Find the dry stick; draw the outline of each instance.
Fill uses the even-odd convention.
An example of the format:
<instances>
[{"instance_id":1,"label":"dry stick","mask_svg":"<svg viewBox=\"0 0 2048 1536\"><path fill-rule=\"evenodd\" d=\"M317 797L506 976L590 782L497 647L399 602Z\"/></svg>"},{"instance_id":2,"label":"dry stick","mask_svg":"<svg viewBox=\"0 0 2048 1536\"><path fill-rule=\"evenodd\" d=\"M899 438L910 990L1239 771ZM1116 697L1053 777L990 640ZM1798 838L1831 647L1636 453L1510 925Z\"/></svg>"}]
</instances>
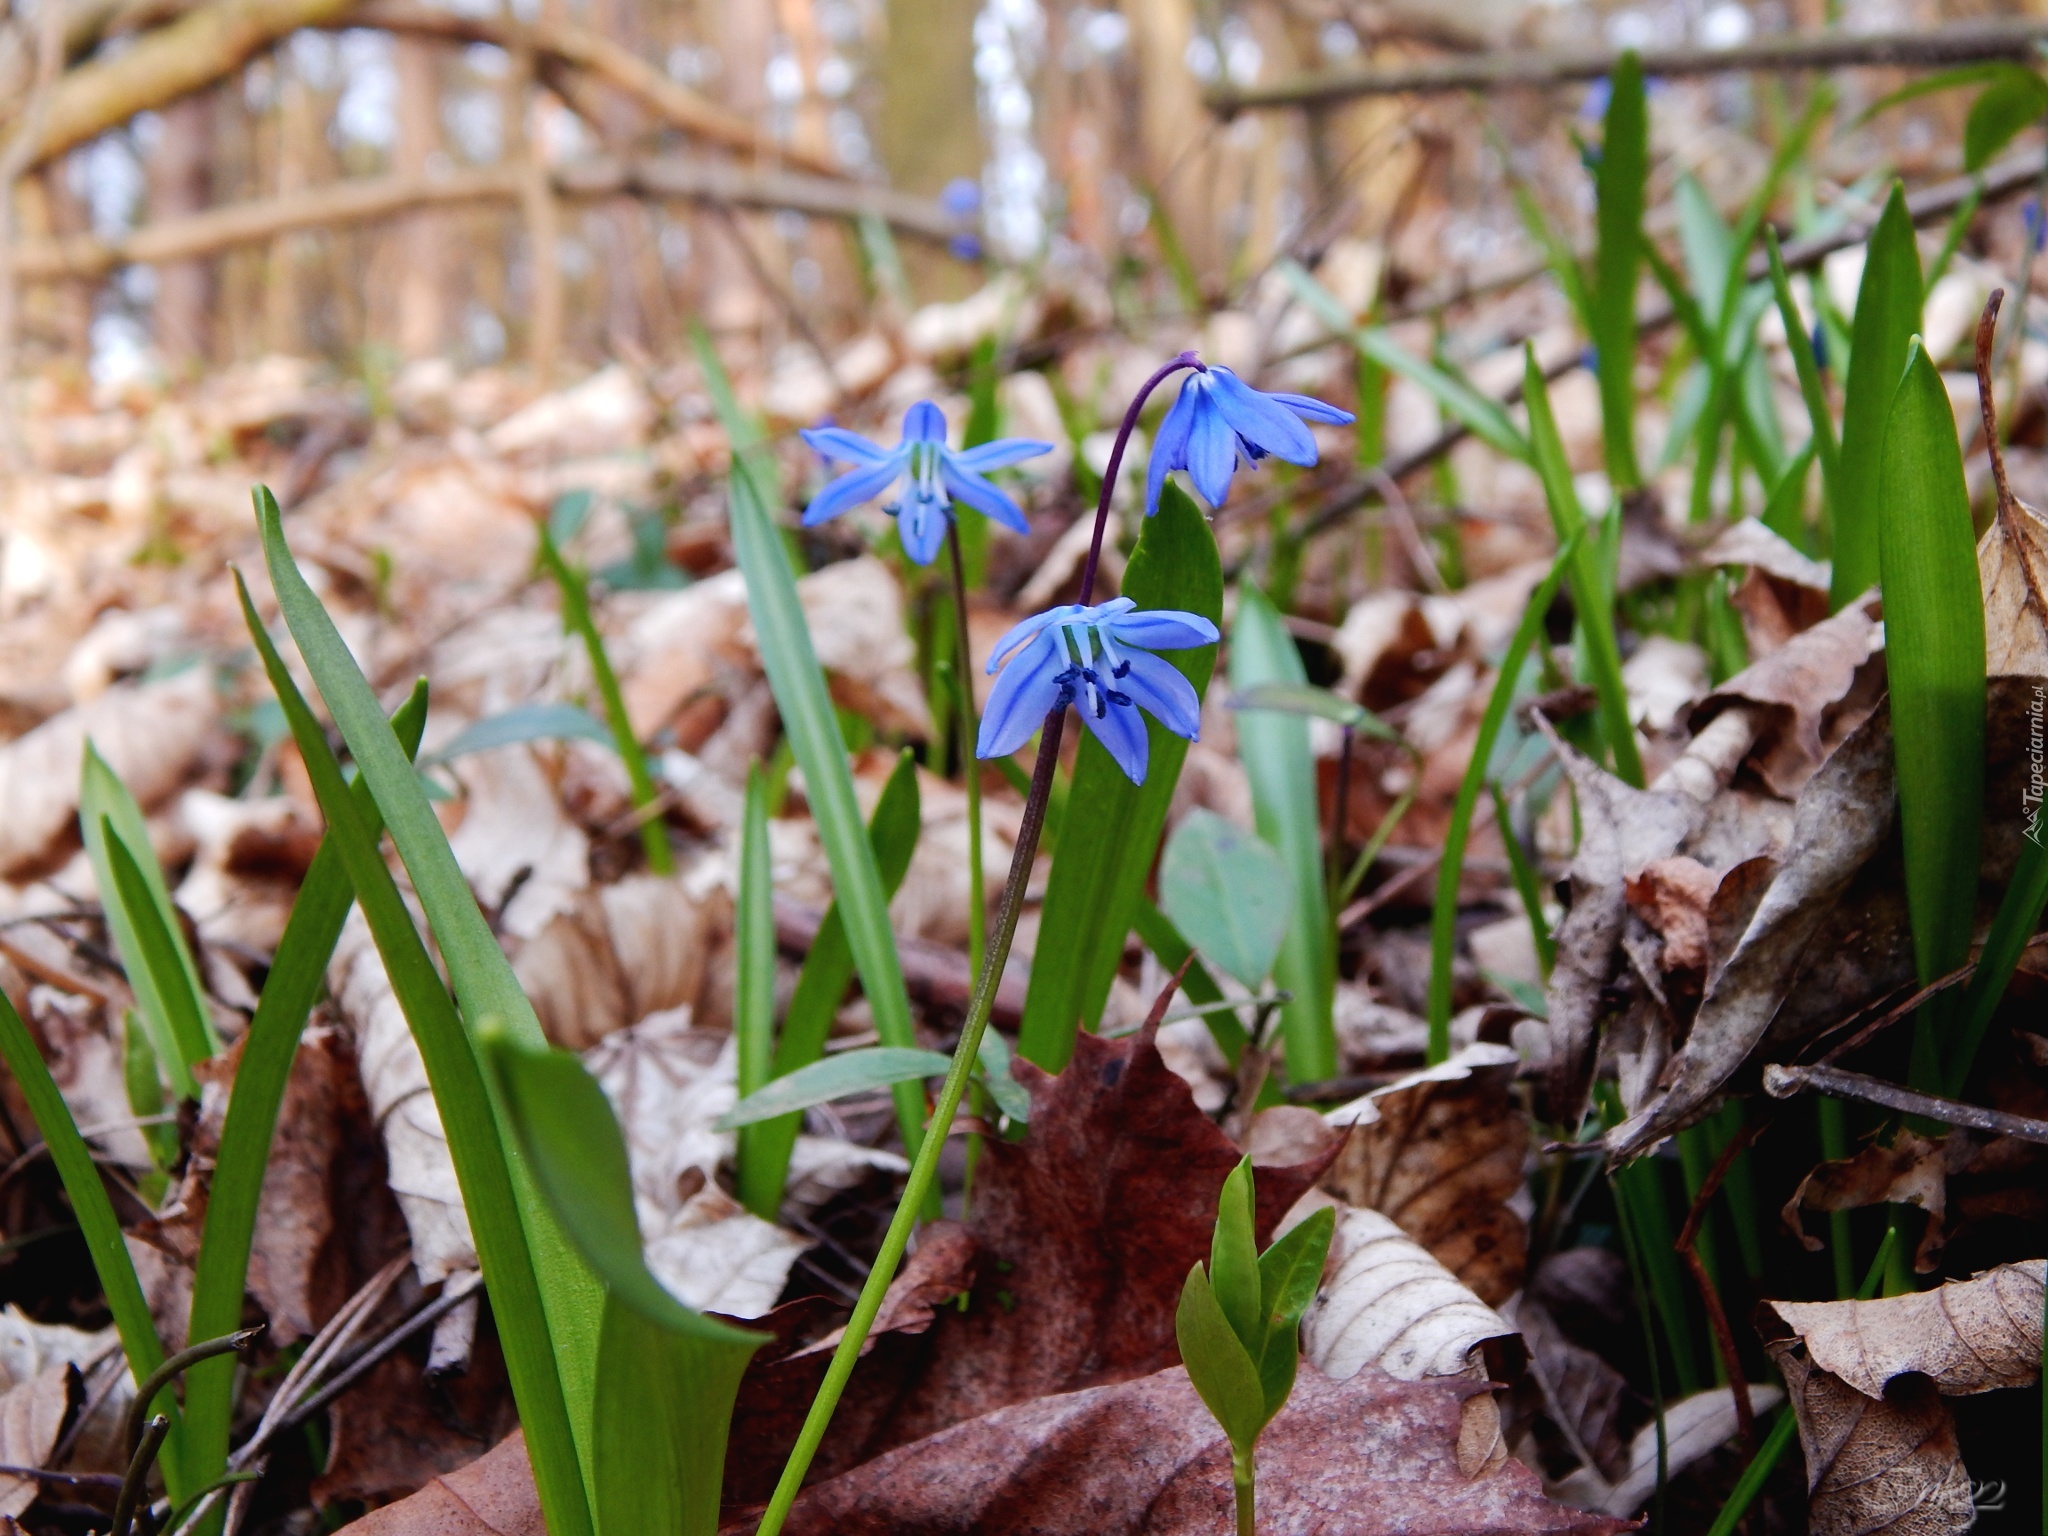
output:
<instances>
[{"instance_id":1,"label":"dry stick","mask_svg":"<svg viewBox=\"0 0 2048 1536\"><path fill-rule=\"evenodd\" d=\"M1916 226L1944 218L1977 192L1984 206L2032 189L2045 164L2040 152L2026 152L2000 160L1979 177L1964 176L1931 185L1906 198L1908 216ZM1865 241L1876 220L1871 221L1846 224L1839 230L1786 244L1780 251L1788 271L1814 268L1832 254ZM1376 475L1366 475L1339 492L1304 524L1300 537L1307 539L1341 522L1374 499L1380 490ZM1398 481L1434 462L1469 434L1463 424L1452 423L1420 447L1385 461L1377 470ZM1677 314L1668 299L1660 298L1637 314L1637 329L1642 334L1657 332L1674 322ZM1582 365L1583 355L1575 354L1545 368L1545 382L1552 382ZM1762 281L1768 274L1767 259L1753 258L1746 272L1747 281ZM1522 399L1519 381L1498 399L1502 405L1514 405ZM1346 339L1333 335L1331 345Z\"/></svg>"},{"instance_id":2,"label":"dry stick","mask_svg":"<svg viewBox=\"0 0 2048 1536\"><path fill-rule=\"evenodd\" d=\"M1640 51L1643 75L1666 78L1741 71L1798 72L1853 67L1932 68L1971 62L2033 59L2035 41L2048 36L2048 21L2002 17L1907 32L1859 34L1832 32L1771 37L1733 47L1686 47ZM1518 86L1550 86L1601 79L1613 73L1621 55L1608 49L1488 53L1394 67L1362 67L1312 72L1250 88L1217 87L1205 93L1206 105L1225 118L1241 111L1331 104L1363 96L1481 91Z\"/></svg>"},{"instance_id":3,"label":"dry stick","mask_svg":"<svg viewBox=\"0 0 2048 1536\"><path fill-rule=\"evenodd\" d=\"M1789 1066L1775 1063L1764 1066L1763 1087L1773 1098L1787 1098L1805 1090L1858 1100L1909 1115L1916 1115L1951 1125L2048 1145L2048 1121L2010 1114L1920 1093L1876 1077L1829 1066Z\"/></svg>"},{"instance_id":4,"label":"dry stick","mask_svg":"<svg viewBox=\"0 0 2048 1536\"><path fill-rule=\"evenodd\" d=\"M1697 1236L1713 1196L1717 1193L1736 1157L1758 1138L1761 1127L1745 1125L1728 1143L1703 1181L1673 1248L1690 1273L1701 1296L1732 1395L1740 1436L1753 1454L1756 1448L1755 1419L1748 1385L1729 1320L1717 1290L1696 1247Z\"/></svg>"}]
</instances>

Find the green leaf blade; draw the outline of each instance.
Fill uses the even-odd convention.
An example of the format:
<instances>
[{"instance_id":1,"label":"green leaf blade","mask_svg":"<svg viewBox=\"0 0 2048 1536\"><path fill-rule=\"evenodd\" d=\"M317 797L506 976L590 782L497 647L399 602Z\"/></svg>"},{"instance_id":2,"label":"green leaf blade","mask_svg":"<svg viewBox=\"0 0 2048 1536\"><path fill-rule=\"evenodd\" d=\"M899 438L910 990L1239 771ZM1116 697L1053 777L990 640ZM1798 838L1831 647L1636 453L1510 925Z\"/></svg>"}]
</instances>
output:
<instances>
[{"instance_id":1,"label":"green leaf blade","mask_svg":"<svg viewBox=\"0 0 2048 1536\"><path fill-rule=\"evenodd\" d=\"M1834 532L1830 605L1838 611L1880 580L1879 501L1886 424L1921 314L1922 278L1912 222L1901 187L1896 182L1868 244L1852 331L1852 345L1845 387L1838 478L1833 502Z\"/></svg>"},{"instance_id":2,"label":"green leaf blade","mask_svg":"<svg viewBox=\"0 0 2048 1536\"><path fill-rule=\"evenodd\" d=\"M733 1028L737 1049L738 1092L743 1097L758 1090L770 1080L774 1054L775 936L765 777L758 762L750 767L743 810L735 941L737 965ZM765 1157L757 1135L743 1127L738 1144L738 1182L742 1203L761 1218L773 1221L781 1205L781 1175Z\"/></svg>"},{"instance_id":3,"label":"green leaf blade","mask_svg":"<svg viewBox=\"0 0 2048 1536\"><path fill-rule=\"evenodd\" d=\"M1185 1283L1176 1314L1176 1335L1184 1365L1197 1392L1238 1452L1248 1452L1267 1421L1265 1389L1254 1363L1218 1303L1200 1263L1195 1264Z\"/></svg>"},{"instance_id":4,"label":"green leaf blade","mask_svg":"<svg viewBox=\"0 0 2048 1536\"><path fill-rule=\"evenodd\" d=\"M1256 990L1268 975L1286 934L1295 896L1284 861L1269 844L1209 811L1198 808L1185 815L1167 845L1160 867L1161 906L1176 928L1197 949L1250 990Z\"/></svg>"},{"instance_id":5,"label":"green leaf blade","mask_svg":"<svg viewBox=\"0 0 2048 1536\"><path fill-rule=\"evenodd\" d=\"M1647 103L1640 60L1634 50L1625 50L1612 73L1601 158L1596 179L1597 244L1594 280L1590 300L1602 412L1604 458L1609 479L1618 493L1641 483L1633 436L1635 414L1634 373L1637 334L1635 304L1649 163Z\"/></svg>"},{"instance_id":6,"label":"green leaf blade","mask_svg":"<svg viewBox=\"0 0 2048 1536\"><path fill-rule=\"evenodd\" d=\"M920 1048L874 1046L831 1055L776 1078L744 1097L716 1123L719 1130L744 1128L843 1097L876 1089L909 1085L946 1073L951 1060L945 1054Z\"/></svg>"}]
</instances>

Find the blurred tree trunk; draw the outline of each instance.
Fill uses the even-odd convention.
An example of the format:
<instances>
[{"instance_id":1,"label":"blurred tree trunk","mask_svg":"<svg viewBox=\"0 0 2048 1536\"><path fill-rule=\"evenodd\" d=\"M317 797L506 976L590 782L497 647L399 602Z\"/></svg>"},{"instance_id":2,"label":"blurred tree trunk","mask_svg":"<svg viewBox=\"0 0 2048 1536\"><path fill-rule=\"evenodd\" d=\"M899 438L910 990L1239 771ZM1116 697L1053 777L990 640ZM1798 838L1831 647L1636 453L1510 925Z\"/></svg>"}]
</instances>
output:
<instances>
[{"instance_id":1,"label":"blurred tree trunk","mask_svg":"<svg viewBox=\"0 0 2048 1536\"><path fill-rule=\"evenodd\" d=\"M265 285L264 345L267 351L284 354L309 354L319 349L307 322L308 297L303 268L313 237L297 232L281 236L269 244ZM276 117L277 151L274 193L281 196L301 191L312 183L314 162L320 149L321 129L311 88L281 57Z\"/></svg>"},{"instance_id":2,"label":"blurred tree trunk","mask_svg":"<svg viewBox=\"0 0 2048 1536\"><path fill-rule=\"evenodd\" d=\"M698 307L708 328L725 340L739 341L755 337L764 325L769 303L744 254L734 243L735 227L750 235L761 221L755 214L734 214L730 225L714 210L693 215L692 245L704 254L699 270ZM712 40L723 63L719 82L723 104L761 126L768 120L765 75L772 48L773 10L762 0L716 0L708 5L714 30Z\"/></svg>"},{"instance_id":3,"label":"blurred tree trunk","mask_svg":"<svg viewBox=\"0 0 2048 1536\"><path fill-rule=\"evenodd\" d=\"M979 120L973 30L977 6L969 0L887 0L885 45L880 59L876 148L892 185L908 191L936 195L957 179L978 187L986 152ZM931 250L904 250L903 257L914 295L921 300L959 296L975 284L975 269Z\"/></svg>"},{"instance_id":4,"label":"blurred tree trunk","mask_svg":"<svg viewBox=\"0 0 2048 1536\"><path fill-rule=\"evenodd\" d=\"M146 176L148 215L154 221L198 213L209 205L214 102L211 93L199 93L165 107L160 114L161 134L149 158ZM162 366L173 376L191 373L203 367L209 357L213 284L212 263L203 259L163 264L156 269L157 286L153 306L153 340Z\"/></svg>"},{"instance_id":5,"label":"blurred tree trunk","mask_svg":"<svg viewBox=\"0 0 2048 1536\"><path fill-rule=\"evenodd\" d=\"M1186 62L1194 34L1194 13L1190 0L1123 0L1122 8L1130 28L1131 49L1138 76L1137 124L1143 183L1169 224L1198 280L1208 289L1220 285L1223 275L1223 250L1216 206L1218 158L1214 151L1214 124L1201 100L1201 88Z\"/></svg>"},{"instance_id":6,"label":"blurred tree trunk","mask_svg":"<svg viewBox=\"0 0 2048 1536\"><path fill-rule=\"evenodd\" d=\"M424 210L406 217L397 235L401 254L397 298L397 345L406 359L438 355L447 345L447 220ZM425 176L442 150L440 55L437 46L419 38L400 37L395 44L395 66L398 101L393 170L409 176Z\"/></svg>"}]
</instances>

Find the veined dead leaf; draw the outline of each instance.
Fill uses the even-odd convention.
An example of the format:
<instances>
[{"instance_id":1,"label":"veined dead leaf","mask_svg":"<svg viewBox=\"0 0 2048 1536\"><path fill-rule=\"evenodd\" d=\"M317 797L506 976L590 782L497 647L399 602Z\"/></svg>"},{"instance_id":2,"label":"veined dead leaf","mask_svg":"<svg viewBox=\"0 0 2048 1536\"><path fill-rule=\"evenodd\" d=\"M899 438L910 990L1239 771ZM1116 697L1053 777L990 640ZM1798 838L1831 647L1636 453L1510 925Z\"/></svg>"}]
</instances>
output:
<instances>
[{"instance_id":1,"label":"veined dead leaf","mask_svg":"<svg viewBox=\"0 0 2048 1536\"><path fill-rule=\"evenodd\" d=\"M521 1430L514 1431L481 1457L458 1470L436 1478L413 1495L375 1511L345 1528L357 1536L547 1536Z\"/></svg>"},{"instance_id":2,"label":"veined dead leaf","mask_svg":"<svg viewBox=\"0 0 2048 1536\"><path fill-rule=\"evenodd\" d=\"M1985 609L1987 674L2048 675L2048 522L2035 508L2016 498L2002 498L1996 514L1979 543L1977 552Z\"/></svg>"},{"instance_id":3,"label":"veined dead leaf","mask_svg":"<svg viewBox=\"0 0 2048 1536\"><path fill-rule=\"evenodd\" d=\"M713 954L730 937L730 902L716 889L698 894L682 880L637 874L608 885L585 889L516 952L512 965L551 1042L580 1052L656 1012L683 1007L695 1008L702 1000Z\"/></svg>"},{"instance_id":4,"label":"veined dead leaf","mask_svg":"<svg viewBox=\"0 0 2048 1536\"><path fill-rule=\"evenodd\" d=\"M1786 1226L1813 1253L1823 1249L1821 1240L1804 1232L1801 1209L1824 1211L1850 1210L1883 1203L1912 1204L1929 1213L1916 1258L1916 1269L1927 1274L1942 1244L1949 1152L1946 1140L1934 1140L1902 1127L1887 1144L1873 1144L1844 1159L1822 1163L1806 1175L1781 1211Z\"/></svg>"},{"instance_id":5,"label":"veined dead leaf","mask_svg":"<svg viewBox=\"0 0 2048 1536\"><path fill-rule=\"evenodd\" d=\"M1519 1057L1508 1047L1476 1041L1439 1066L1413 1073L1325 1116L1330 1125L1351 1125L1350 1133L1320 1184L1343 1202L1384 1214L1484 1301L1497 1306L1523 1285L1528 1228L1513 1204L1521 1189L1528 1142L1527 1120L1509 1094Z\"/></svg>"},{"instance_id":6,"label":"veined dead leaf","mask_svg":"<svg viewBox=\"0 0 2048 1536\"><path fill-rule=\"evenodd\" d=\"M0 1394L0 1465L36 1468L45 1466L69 1420L81 1403L81 1382L76 1366L60 1359ZM42 1491L37 1479L0 1473L0 1516L12 1521L24 1514Z\"/></svg>"}]
</instances>

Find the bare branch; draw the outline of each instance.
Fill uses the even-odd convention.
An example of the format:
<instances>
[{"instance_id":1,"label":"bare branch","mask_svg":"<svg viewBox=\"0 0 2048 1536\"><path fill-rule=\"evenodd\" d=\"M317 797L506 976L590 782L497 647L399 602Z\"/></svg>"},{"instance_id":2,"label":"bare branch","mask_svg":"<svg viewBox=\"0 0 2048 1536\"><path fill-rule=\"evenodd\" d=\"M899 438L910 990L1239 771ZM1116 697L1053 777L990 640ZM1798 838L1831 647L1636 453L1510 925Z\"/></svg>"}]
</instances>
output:
<instances>
[{"instance_id":1,"label":"bare branch","mask_svg":"<svg viewBox=\"0 0 2048 1536\"><path fill-rule=\"evenodd\" d=\"M1763 1070L1764 1090L1774 1098L1786 1098L1807 1090L1839 1098L1849 1098L1952 1125L2040 1144L2048 1144L2048 1121L2006 1113L1924 1094L1868 1075L1829 1066L1788 1066L1770 1063Z\"/></svg>"},{"instance_id":2,"label":"bare branch","mask_svg":"<svg viewBox=\"0 0 2048 1536\"><path fill-rule=\"evenodd\" d=\"M1909 32L1854 34L1843 32L1772 37L1729 48L1690 47L1644 51L1640 57L1645 76L1672 77L1739 71L1796 72L1852 67L1935 68L1970 62L2033 59L2035 42L2048 36L2048 20L2001 17ZM1215 88L1205 95L1210 110L1227 117L1241 111L1322 105L1368 96L1548 86L1599 79L1611 73L1619 56L1609 49L1490 53L1391 67L1357 67L1309 73L1250 88Z\"/></svg>"}]
</instances>

